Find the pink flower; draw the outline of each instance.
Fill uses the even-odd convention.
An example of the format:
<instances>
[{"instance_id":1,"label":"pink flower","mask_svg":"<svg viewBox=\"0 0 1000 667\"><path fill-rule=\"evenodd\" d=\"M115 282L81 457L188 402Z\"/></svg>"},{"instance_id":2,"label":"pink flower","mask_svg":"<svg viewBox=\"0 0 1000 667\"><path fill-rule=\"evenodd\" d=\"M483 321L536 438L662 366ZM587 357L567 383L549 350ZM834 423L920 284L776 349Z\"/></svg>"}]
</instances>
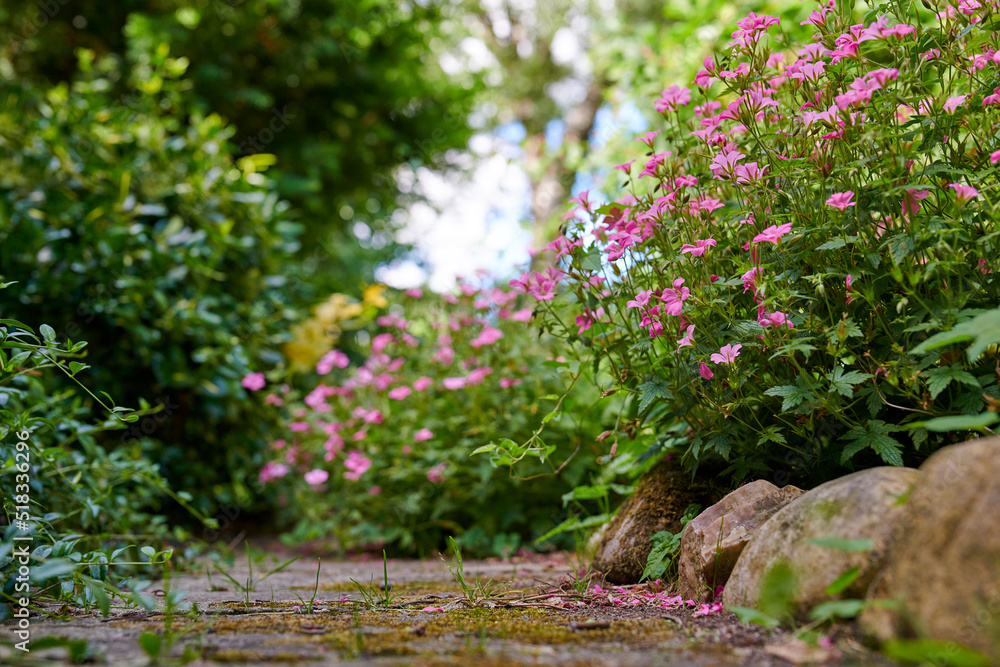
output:
<instances>
[{"instance_id":1,"label":"pink flower","mask_svg":"<svg viewBox=\"0 0 1000 667\"><path fill-rule=\"evenodd\" d=\"M826 203L828 205L843 211L847 208L855 206L855 202L851 201L855 193L849 190L844 192L836 193L830 196Z\"/></svg>"},{"instance_id":2,"label":"pink flower","mask_svg":"<svg viewBox=\"0 0 1000 667\"><path fill-rule=\"evenodd\" d=\"M375 336L372 340L371 344L372 354L378 354L395 339L391 333L383 333Z\"/></svg>"},{"instance_id":3,"label":"pink flower","mask_svg":"<svg viewBox=\"0 0 1000 667\"><path fill-rule=\"evenodd\" d=\"M422 298L423 294L422 290L418 288L414 288L412 289L408 289L404 292L408 297L417 299Z\"/></svg>"},{"instance_id":4,"label":"pink flower","mask_svg":"<svg viewBox=\"0 0 1000 667\"><path fill-rule=\"evenodd\" d=\"M266 384L266 380L264 374L259 372L247 374L241 381L242 386L248 390L255 391L262 389Z\"/></svg>"},{"instance_id":5,"label":"pink flower","mask_svg":"<svg viewBox=\"0 0 1000 667\"><path fill-rule=\"evenodd\" d=\"M423 376L414 381L413 385L413 389L418 392L424 391L433 385L433 380L429 377Z\"/></svg>"},{"instance_id":6,"label":"pink flower","mask_svg":"<svg viewBox=\"0 0 1000 667\"><path fill-rule=\"evenodd\" d=\"M356 481L371 467L372 462L358 450L350 450L344 464L348 471L343 474L343 478Z\"/></svg>"},{"instance_id":7,"label":"pink flower","mask_svg":"<svg viewBox=\"0 0 1000 667\"><path fill-rule=\"evenodd\" d=\"M335 367L343 369L349 365L349 359L346 354L338 350L332 350L324 355L317 363L316 372L321 375L326 375Z\"/></svg>"},{"instance_id":8,"label":"pink flower","mask_svg":"<svg viewBox=\"0 0 1000 667\"><path fill-rule=\"evenodd\" d=\"M498 382L502 388L509 388L518 385L522 384L522 380L519 378L503 378Z\"/></svg>"},{"instance_id":9,"label":"pink flower","mask_svg":"<svg viewBox=\"0 0 1000 667\"><path fill-rule=\"evenodd\" d=\"M738 356L742 347L741 343L736 345L727 345L720 348L720 353L715 353L710 356L710 360L717 364L732 364Z\"/></svg>"},{"instance_id":10,"label":"pink flower","mask_svg":"<svg viewBox=\"0 0 1000 667\"><path fill-rule=\"evenodd\" d=\"M503 338L503 333L498 329L486 325L477 337L469 342L470 346L474 348L479 348L488 345L490 345Z\"/></svg>"},{"instance_id":11,"label":"pink flower","mask_svg":"<svg viewBox=\"0 0 1000 667\"><path fill-rule=\"evenodd\" d=\"M352 440L356 441L356 442L364 440L368 435L366 430L359 430L352 435Z\"/></svg>"},{"instance_id":12,"label":"pink flower","mask_svg":"<svg viewBox=\"0 0 1000 667\"><path fill-rule=\"evenodd\" d=\"M366 412L363 416L363 421L367 424L379 424L383 423L384 419L384 415L377 409L373 409Z\"/></svg>"},{"instance_id":13,"label":"pink flower","mask_svg":"<svg viewBox=\"0 0 1000 667\"><path fill-rule=\"evenodd\" d=\"M289 429L293 432L305 432L309 431L310 427L307 422L296 421L289 424Z\"/></svg>"},{"instance_id":14,"label":"pink flower","mask_svg":"<svg viewBox=\"0 0 1000 667\"><path fill-rule=\"evenodd\" d=\"M428 480L433 483L439 483L444 481L444 472L447 466L447 463L442 462L428 470L426 475Z\"/></svg>"},{"instance_id":15,"label":"pink flower","mask_svg":"<svg viewBox=\"0 0 1000 667\"><path fill-rule=\"evenodd\" d=\"M664 89L661 94L660 98L655 101L655 108L658 113L662 113L673 110L680 106L684 106L690 103L691 99L690 90L673 84L669 89Z\"/></svg>"},{"instance_id":16,"label":"pink flower","mask_svg":"<svg viewBox=\"0 0 1000 667\"><path fill-rule=\"evenodd\" d=\"M388 392L388 398L395 400L402 400L409 396L412 392L409 386L400 386L393 389Z\"/></svg>"},{"instance_id":17,"label":"pink flower","mask_svg":"<svg viewBox=\"0 0 1000 667\"><path fill-rule=\"evenodd\" d=\"M682 277L674 280L672 289L665 289L660 297L667 304L664 310L668 315L680 315L683 309L683 302L690 296L690 289L682 286L685 281Z\"/></svg>"},{"instance_id":18,"label":"pink flower","mask_svg":"<svg viewBox=\"0 0 1000 667\"><path fill-rule=\"evenodd\" d=\"M375 485L370 488L368 492L371 495L376 496L381 494L382 490L380 486Z\"/></svg>"},{"instance_id":19,"label":"pink flower","mask_svg":"<svg viewBox=\"0 0 1000 667\"><path fill-rule=\"evenodd\" d=\"M532 316L532 309L527 308L516 311L511 314L511 319L515 321L522 322L527 322L531 320Z\"/></svg>"},{"instance_id":20,"label":"pink flower","mask_svg":"<svg viewBox=\"0 0 1000 667\"><path fill-rule=\"evenodd\" d=\"M443 607L426 606L428 607L421 608L420 611L425 612L441 612L445 611Z\"/></svg>"},{"instance_id":21,"label":"pink flower","mask_svg":"<svg viewBox=\"0 0 1000 667\"><path fill-rule=\"evenodd\" d=\"M852 291L852 286L853 278L851 274L848 274L845 279L846 291L846 303L849 304L853 301Z\"/></svg>"},{"instance_id":22,"label":"pink flower","mask_svg":"<svg viewBox=\"0 0 1000 667\"><path fill-rule=\"evenodd\" d=\"M946 113L953 114L957 109L961 105L965 102L967 95L962 95L958 96L950 97L943 103L943 108Z\"/></svg>"},{"instance_id":23,"label":"pink flower","mask_svg":"<svg viewBox=\"0 0 1000 667\"><path fill-rule=\"evenodd\" d=\"M789 328L794 328L794 325L785 313L778 311L769 314L765 313L762 313L757 322L763 327L771 326L775 327L786 326ZM763 309L763 305L759 308Z\"/></svg>"},{"instance_id":24,"label":"pink flower","mask_svg":"<svg viewBox=\"0 0 1000 667\"><path fill-rule=\"evenodd\" d=\"M413 437L415 442L421 442L429 440L433 438L434 436L433 432L426 428L422 428L415 433Z\"/></svg>"},{"instance_id":25,"label":"pink flower","mask_svg":"<svg viewBox=\"0 0 1000 667\"><path fill-rule=\"evenodd\" d=\"M708 365L701 361L699 368L699 373L703 379L709 380L713 378L714 374L711 370Z\"/></svg>"},{"instance_id":26,"label":"pink flower","mask_svg":"<svg viewBox=\"0 0 1000 667\"><path fill-rule=\"evenodd\" d=\"M687 244L682 245L680 252L683 254L686 253L690 253L694 257L702 256L704 254L708 247L716 247L717 243L715 239L709 238L710 239L696 240L695 245Z\"/></svg>"},{"instance_id":27,"label":"pink flower","mask_svg":"<svg viewBox=\"0 0 1000 667\"><path fill-rule=\"evenodd\" d=\"M647 305L652 295L652 290L647 290L636 295L634 300L627 301L626 308L645 308Z\"/></svg>"},{"instance_id":28,"label":"pink flower","mask_svg":"<svg viewBox=\"0 0 1000 667\"><path fill-rule=\"evenodd\" d=\"M271 461L264 465L259 474L259 481L262 483L266 483L270 480L283 477L289 473L290 469L287 465Z\"/></svg>"},{"instance_id":29,"label":"pink flower","mask_svg":"<svg viewBox=\"0 0 1000 667\"><path fill-rule=\"evenodd\" d=\"M314 469L304 474L304 480L312 486L317 486L326 482L329 478L329 474L326 470L320 469Z\"/></svg>"},{"instance_id":30,"label":"pink flower","mask_svg":"<svg viewBox=\"0 0 1000 667\"><path fill-rule=\"evenodd\" d=\"M767 228L762 232L756 235L753 239L753 243L762 242L768 242L777 245L780 241L783 235L791 231L792 223L787 223L779 226L773 225Z\"/></svg>"},{"instance_id":31,"label":"pink flower","mask_svg":"<svg viewBox=\"0 0 1000 667\"><path fill-rule=\"evenodd\" d=\"M956 182L948 185L956 192L957 199L960 204L968 201L972 199L978 198L979 194L976 188Z\"/></svg>"},{"instance_id":32,"label":"pink flower","mask_svg":"<svg viewBox=\"0 0 1000 667\"><path fill-rule=\"evenodd\" d=\"M686 330L685 336L678 340L678 347L691 346L693 345L693 333L695 329L695 325L689 325Z\"/></svg>"},{"instance_id":33,"label":"pink flower","mask_svg":"<svg viewBox=\"0 0 1000 667\"><path fill-rule=\"evenodd\" d=\"M904 194L902 204L902 210L901 215L904 217L909 217L909 215L917 213L920 209L920 204L919 202L931 196L931 192L927 190L907 189Z\"/></svg>"},{"instance_id":34,"label":"pink flower","mask_svg":"<svg viewBox=\"0 0 1000 667\"><path fill-rule=\"evenodd\" d=\"M997 164L1000 160L1000 150L998 150L990 154L990 160L991 164Z\"/></svg>"},{"instance_id":35,"label":"pink flower","mask_svg":"<svg viewBox=\"0 0 1000 667\"><path fill-rule=\"evenodd\" d=\"M715 603L701 604L698 610L694 612L695 616L711 615L712 614L721 613L723 609L723 606L721 602L713 602Z\"/></svg>"},{"instance_id":36,"label":"pink flower","mask_svg":"<svg viewBox=\"0 0 1000 667\"><path fill-rule=\"evenodd\" d=\"M445 388L451 390L456 390L462 388L466 385L466 379L461 377L449 377L443 379L442 383Z\"/></svg>"}]
</instances>

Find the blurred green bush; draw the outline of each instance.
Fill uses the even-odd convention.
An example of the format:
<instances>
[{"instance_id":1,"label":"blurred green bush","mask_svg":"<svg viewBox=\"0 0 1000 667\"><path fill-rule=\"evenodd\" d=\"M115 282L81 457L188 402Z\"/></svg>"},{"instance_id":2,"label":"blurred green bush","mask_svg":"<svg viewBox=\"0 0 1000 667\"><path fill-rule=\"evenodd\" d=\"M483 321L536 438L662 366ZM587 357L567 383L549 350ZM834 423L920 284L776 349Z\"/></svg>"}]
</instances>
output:
<instances>
[{"instance_id":1,"label":"blurred green bush","mask_svg":"<svg viewBox=\"0 0 1000 667\"><path fill-rule=\"evenodd\" d=\"M116 99L110 80L121 75L118 60L81 57L83 75L74 83L41 88L0 78L0 280L18 283L0 292L0 317L52 324L58 340L90 340L92 372L84 380L131 406L146 398L165 418L134 423L111 445L141 448L175 487L194 490L196 506L208 513L215 502L231 502L243 492L242 480L262 465L265 421L242 410L246 394L239 381L249 367L274 364L293 312L286 304L286 279L279 275L282 264L297 248L298 226L287 219L287 207L259 171L262 165L251 157L234 166L229 143L234 131L222 118L193 111L185 102L190 82L183 78L186 62L159 49L141 67L133 68L131 86L143 93Z\"/></svg>"},{"instance_id":2,"label":"blurred green bush","mask_svg":"<svg viewBox=\"0 0 1000 667\"><path fill-rule=\"evenodd\" d=\"M354 285L358 277L399 251L387 235L363 248L350 230L359 221L377 230L385 226L400 194L391 172L400 164L442 166L448 149L464 147L470 133L467 121L481 84L472 72L449 76L440 68L439 57L458 42L464 29L461 22L442 18L439 2L401 4L391 0L118 0L111 4L97 0L20 4L0 1L0 28L11 38L0 46L0 76L51 83L71 81L78 71L75 50L81 47L122 59L121 76L107 78L107 84L117 95L131 95L133 88L127 72L141 70L164 44L172 55L189 59L187 99L203 114L218 113L236 127L232 140L240 155L276 154L275 180L281 197L306 212L300 266L304 304Z\"/></svg>"}]
</instances>

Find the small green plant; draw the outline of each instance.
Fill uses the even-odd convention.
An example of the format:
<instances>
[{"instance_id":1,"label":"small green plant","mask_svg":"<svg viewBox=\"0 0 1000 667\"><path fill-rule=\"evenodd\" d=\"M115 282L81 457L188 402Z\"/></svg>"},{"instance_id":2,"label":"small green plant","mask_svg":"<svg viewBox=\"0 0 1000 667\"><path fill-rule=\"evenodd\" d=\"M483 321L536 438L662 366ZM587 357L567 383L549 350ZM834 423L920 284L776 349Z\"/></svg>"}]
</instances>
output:
<instances>
[{"instance_id":1,"label":"small green plant","mask_svg":"<svg viewBox=\"0 0 1000 667\"><path fill-rule=\"evenodd\" d=\"M684 527L700 513L701 505L693 504L686 508L681 518L681 531L675 534L668 531L659 531L650 538L653 543L653 547L647 558L641 581L656 580L666 576L671 576L676 573L676 562L681 544L681 535Z\"/></svg>"},{"instance_id":2,"label":"small green plant","mask_svg":"<svg viewBox=\"0 0 1000 667\"><path fill-rule=\"evenodd\" d=\"M495 596L499 593L502 585L492 580L481 578L471 582L465 576L463 560L459 544L453 537L448 536L448 546L456 558L456 565L453 570L451 565L446 563L449 571L461 588L465 599L471 606L476 606L483 601Z\"/></svg>"},{"instance_id":3,"label":"small green plant","mask_svg":"<svg viewBox=\"0 0 1000 667\"><path fill-rule=\"evenodd\" d=\"M186 592L171 590L170 566L165 565L163 569L164 611L164 626L161 633L143 632L138 639L139 646L148 657L152 666L175 662L170 656L173 646L181 639L196 632L200 626L194 622L198 620L197 608L193 606L184 613L192 622L179 629L174 629L174 623ZM177 662L185 664L199 658L202 652L202 643L200 637L198 641L186 644Z\"/></svg>"},{"instance_id":4,"label":"small green plant","mask_svg":"<svg viewBox=\"0 0 1000 667\"><path fill-rule=\"evenodd\" d=\"M273 575L282 571L300 558L294 557L283 562L273 569L265 573L265 575L259 579L254 579L253 560L251 549L246 541L244 543L247 556L248 568L248 575L244 583L242 584L227 572L217 565L216 566L220 573L225 577L244 594L245 602L245 606L249 609L249 599L250 593L256 591L256 587Z\"/></svg>"},{"instance_id":5,"label":"small green plant","mask_svg":"<svg viewBox=\"0 0 1000 667\"><path fill-rule=\"evenodd\" d=\"M318 594L318 590L321 565L321 559L317 557L317 568L314 589L312 596L307 604L297 593L296 596L302 604L304 609L303 613L312 615L315 601ZM273 591L272 593L272 601L273 599Z\"/></svg>"},{"instance_id":6,"label":"small green plant","mask_svg":"<svg viewBox=\"0 0 1000 667\"><path fill-rule=\"evenodd\" d=\"M374 574L366 587L352 578L351 581L355 586L362 597L366 609L370 611L378 607L386 608L390 606L395 599L399 597L400 593L392 593L392 587L389 581L387 571L387 558L385 550L383 550L383 571L384 577L383 584L379 587L374 584Z\"/></svg>"}]
</instances>

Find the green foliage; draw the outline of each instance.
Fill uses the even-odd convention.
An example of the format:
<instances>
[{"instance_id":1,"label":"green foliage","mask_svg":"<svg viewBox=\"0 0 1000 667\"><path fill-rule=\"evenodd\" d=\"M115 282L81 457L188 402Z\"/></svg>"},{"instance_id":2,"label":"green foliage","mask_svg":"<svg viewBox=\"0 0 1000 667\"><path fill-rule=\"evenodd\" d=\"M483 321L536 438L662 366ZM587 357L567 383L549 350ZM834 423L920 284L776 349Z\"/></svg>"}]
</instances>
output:
<instances>
[{"instance_id":1,"label":"green foliage","mask_svg":"<svg viewBox=\"0 0 1000 667\"><path fill-rule=\"evenodd\" d=\"M42 90L0 78L0 278L19 282L0 294L0 316L53 324L46 334L56 340L85 338L91 342L90 371L83 382L138 403L157 406L158 412L121 432L112 455L117 460L154 459L171 483L199 495L194 504L206 512L217 502L233 502L249 472L261 464L266 422L245 417L246 392L240 383L248 368L281 361L273 347L285 339L290 316L280 263L296 249L297 226L286 220L286 206L250 163L232 166L229 141L234 130L217 116L194 113L185 102L184 62L160 52L138 71L131 84L147 92L123 102L112 95L113 81L123 75L114 60L85 61L85 74L71 85L63 84Z\"/></svg>"},{"instance_id":2,"label":"green foliage","mask_svg":"<svg viewBox=\"0 0 1000 667\"><path fill-rule=\"evenodd\" d=\"M106 450L97 443L101 434L122 430L155 412L147 408L136 412L115 405L107 395L101 400L84 387L87 402L73 389L58 389L53 373L81 382L85 342L57 341L50 326L42 324L37 334L28 324L6 319L0 321L0 495L4 528L0 548L0 616L8 616L11 601L19 599L15 574L21 561L15 557L15 547L30 545L31 581L50 598L88 609L93 606L106 616L113 595L143 605L142 584L132 581L129 594L120 589L122 578L139 571L136 566L164 562L172 553L145 546L138 550L121 540L120 535L157 542L168 536L185 538L184 531L169 532L163 517L153 511L165 497L176 496L136 446ZM86 403L93 400L108 415L104 421L92 421ZM14 540L17 535L32 537L30 542ZM17 289L9 284L0 286L0 291Z\"/></svg>"},{"instance_id":3,"label":"green foliage","mask_svg":"<svg viewBox=\"0 0 1000 667\"><path fill-rule=\"evenodd\" d=\"M591 409L598 393L576 378L587 369L552 358L548 338L536 336L525 323L532 313L516 305L517 294L502 289L462 284L461 295L392 294L388 300L368 296L368 306L331 297L342 317L351 317L351 328L339 319L343 332L337 350L328 350L316 365L318 374L296 379L284 393L277 374L272 374L261 402L288 421L280 437L273 442L274 459L260 469L260 480L288 498L278 517L295 525L286 538L293 542L333 535L345 548L379 544L399 553L439 551L451 534L468 553L512 555L523 543L542 535L566 516L580 527L576 512L586 492L571 490L591 480L594 498L624 489L607 485L595 460L602 450L591 434L599 432L606 411ZM569 490L573 495L566 499L566 514L559 513L558 500ZM567 546L567 536L562 534L553 546ZM517 463L516 475L506 468Z\"/></svg>"},{"instance_id":4,"label":"green foliage","mask_svg":"<svg viewBox=\"0 0 1000 667\"><path fill-rule=\"evenodd\" d=\"M964 65L993 44L992 26L964 15L943 21L915 3L880 8L882 33L848 48L852 26L877 20L850 9L819 8L804 40L798 27L804 7L761 19L705 65L694 86L663 91L655 132L637 140L637 164L614 168L609 205L582 193L553 247L562 251L555 275L531 272L515 282L538 300L548 331L575 345L580 359L609 369L611 389L630 398L614 435L640 436L624 454L636 462L675 451L690 470L723 468L733 483L760 475L809 486L859 468L885 464L916 466L937 448L963 437L944 428L990 430L999 397L996 315L985 312L1000 301L997 239L1000 106L994 64L973 72ZM972 341L964 355L945 346ZM924 56L932 41L941 47L941 56ZM943 424L935 418L963 416Z\"/></svg>"},{"instance_id":5,"label":"green foliage","mask_svg":"<svg viewBox=\"0 0 1000 667\"><path fill-rule=\"evenodd\" d=\"M922 665L926 664L943 665L950 667L985 667L991 664L991 660L986 656L951 641L928 639L910 640L906 639L891 640L882 646L882 652L891 659L907 664Z\"/></svg>"},{"instance_id":6,"label":"green foliage","mask_svg":"<svg viewBox=\"0 0 1000 667\"><path fill-rule=\"evenodd\" d=\"M14 38L0 47L0 58L18 78L56 83L73 80L77 66L74 49L81 45L99 54L112 54L122 64L122 76L108 81L111 96L132 100L150 90L136 81L164 49L189 64L187 95L201 115L219 114L236 127L233 140L240 156L274 154L277 192L303 212L304 238L297 268L304 290L312 296L343 288L395 250L382 247L388 237L363 249L350 230L354 223L363 222L376 230L387 228L400 193L391 171L400 164L440 166L448 149L463 148L470 134L466 119L474 106L480 84L473 73L448 75L439 66L440 56L466 34L461 21L443 18L441 2L401 5L391 0L313 0L305 3L280 0L122 0L113 4L82 0L69 11L55 11L41 28L30 25L39 8L35 5L0 7L0 27Z\"/></svg>"},{"instance_id":7,"label":"green foliage","mask_svg":"<svg viewBox=\"0 0 1000 667\"><path fill-rule=\"evenodd\" d=\"M684 512L680 520L682 530L675 534L668 531L657 532L650 539L654 544L648 556L642 577L640 581L655 580L676 575L677 560L681 545L681 537L684 527L700 513L701 509L700 505L691 504Z\"/></svg>"}]
</instances>

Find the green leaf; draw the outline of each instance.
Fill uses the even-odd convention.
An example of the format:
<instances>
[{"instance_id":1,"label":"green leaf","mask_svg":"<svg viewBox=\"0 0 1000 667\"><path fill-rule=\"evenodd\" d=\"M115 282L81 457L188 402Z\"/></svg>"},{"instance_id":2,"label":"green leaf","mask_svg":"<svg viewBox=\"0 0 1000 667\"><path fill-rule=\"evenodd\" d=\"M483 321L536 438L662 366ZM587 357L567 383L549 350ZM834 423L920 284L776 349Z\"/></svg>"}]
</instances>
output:
<instances>
[{"instance_id":1,"label":"green leaf","mask_svg":"<svg viewBox=\"0 0 1000 667\"><path fill-rule=\"evenodd\" d=\"M790 565L785 562L778 562L767 571L761 584L760 594L757 606L767 615L777 619L783 619L789 617L794 609L797 584L796 576Z\"/></svg>"},{"instance_id":2,"label":"green leaf","mask_svg":"<svg viewBox=\"0 0 1000 667\"><path fill-rule=\"evenodd\" d=\"M980 390L980 385L976 378L966 371L958 364L953 364L949 366L934 368L923 372L932 399L936 399L939 394L954 380L958 381L976 388Z\"/></svg>"},{"instance_id":3,"label":"green leaf","mask_svg":"<svg viewBox=\"0 0 1000 667\"><path fill-rule=\"evenodd\" d=\"M810 543L824 548L851 553L855 553L868 552L874 548L874 542L869 539L856 539L836 538L830 537L828 538L815 538L807 540Z\"/></svg>"},{"instance_id":4,"label":"green leaf","mask_svg":"<svg viewBox=\"0 0 1000 667\"><path fill-rule=\"evenodd\" d=\"M600 525L607 522L610 518L610 514L603 513L582 519L578 517L572 517L562 522L554 528L535 540L536 545L548 540L557 535L570 530L580 530Z\"/></svg>"},{"instance_id":5,"label":"green leaf","mask_svg":"<svg viewBox=\"0 0 1000 667\"><path fill-rule=\"evenodd\" d=\"M883 645L881 651L890 659L911 664L929 664L953 667L987 667L992 663L987 657L952 641L928 639L916 640L890 640Z\"/></svg>"},{"instance_id":6,"label":"green leaf","mask_svg":"<svg viewBox=\"0 0 1000 667\"><path fill-rule=\"evenodd\" d=\"M42 324L39 328L40 333L46 342L54 342L56 337L56 333L54 329L47 324Z\"/></svg>"},{"instance_id":7,"label":"green leaf","mask_svg":"<svg viewBox=\"0 0 1000 667\"><path fill-rule=\"evenodd\" d=\"M851 371L845 374L842 367L836 366L832 373L825 374L831 385L830 391L835 391L848 399L853 397L853 386L862 382L871 377L871 374L855 371Z\"/></svg>"},{"instance_id":8,"label":"green leaf","mask_svg":"<svg viewBox=\"0 0 1000 667\"><path fill-rule=\"evenodd\" d=\"M880 420L868 420L864 427L855 427L839 439L849 441L842 452L841 463L845 464L852 459L854 455L866 448L870 448L874 451L888 464L899 467L903 465L901 453L902 445L887 434L899 429Z\"/></svg>"},{"instance_id":9,"label":"green leaf","mask_svg":"<svg viewBox=\"0 0 1000 667\"><path fill-rule=\"evenodd\" d=\"M913 353L924 353L951 344L973 340L967 351L967 357L970 362L976 362L989 346L1000 343L1000 308L980 315L957 325L947 332L942 332L931 337L913 349Z\"/></svg>"},{"instance_id":10,"label":"green leaf","mask_svg":"<svg viewBox=\"0 0 1000 667\"><path fill-rule=\"evenodd\" d=\"M53 558L45 561L42 565L31 568L30 577L31 581L41 583L53 578L63 578L64 576L73 572L77 569L77 565L71 561L58 558Z\"/></svg>"},{"instance_id":11,"label":"green leaf","mask_svg":"<svg viewBox=\"0 0 1000 667\"><path fill-rule=\"evenodd\" d=\"M673 395L666 383L662 379L656 378L639 385L638 389L642 392L640 398L638 409L639 415L643 414L650 405L658 399L672 399Z\"/></svg>"},{"instance_id":12,"label":"green leaf","mask_svg":"<svg viewBox=\"0 0 1000 667\"><path fill-rule=\"evenodd\" d=\"M140 552L145 555L151 559L155 557L156 551L152 546L144 546L140 548Z\"/></svg>"},{"instance_id":13,"label":"green leaf","mask_svg":"<svg viewBox=\"0 0 1000 667\"><path fill-rule=\"evenodd\" d=\"M155 659L159 656L161 643L161 638L156 634L147 631L142 633L138 640L139 645L142 649L151 659Z\"/></svg>"},{"instance_id":14,"label":"green leaf","mask_svg":"<svg viewBox=\"0 0 1000 667\"><path fill-rule=\"evenodd\" d=\"M784 385L773 387L765 391L765 395L774 396L780 396L784 398L781 409L784 412L791 410L808 400L813 400L815 396L811 389L802 377L796 378L796 385Z\"/></svg>"},{"instance_id":15,"label":"green leaf","mask_svg":"<svg viewBox=\"0 0 1000 667\"><path fill-rule=\"evenodd\" d=\"M780 621L775 618L756 609L746 607L734 606L730 606L725 608L736 615L742 624L747 624L752 623L770 628L775 628L780 625Z\"/></svg>"},{"instance_id":16,"label":"green leaf","mask_svg":"<svg viewBox=\"0 0 1000 667\"><path fill-rule=\"evenodd\" d=\"M492 452L496 449L496 445L490 444L481 446L477 448L472 452L471 452L470 456L474 456L478 454Z\"/></svg>"},{"instance_id":17,"label":"green leaf","mask_svg":"<svg viewBox=\"0 0 1000 667\"><path fill-rule=\"evenodd\" d=\"M88 365L75 361L70 361L68 365L69 365L72 375L76 375L77 373L90 367Z\"/></svg>"},{"instance_id":18,"label":"green leaf","mask_svg":"<svg viewBox=\"0 0 1000 667\"><path fill-rule=\"evenodd\" d=\"M842 248L848 243L854 243L859 240L859 236L851 236L847 237L837 237L817 247L817 250L829 250Z\"/></svg>"},{"instance_id":19,"label":"green leaf","mask_svg":"<svg viewBox=\"0 0 1000 667\"><path fill-rule=\"evenodd\" d=\"M767 427L762 431L760 433L760 437L756 444L760 446L769 441L787 445L787 441L785 437L782 433L780 427L771 425Z\"/></svg>"},{"instance_id":20,"label":"green leaf","mask_svg":"<svg viewBox=\"0 0 1000 667\"><path fill-rule=\"evenodd\" d=\"M983 431L989 426L1000 420L1000 415L992 412L985 412L978 415L960 415L941 417L926 421L916 422L907 425L906 428L913 429L921 428L931 431L940 432L974 430Z\"/></svg>"},{"instance_id":21,"label":"green leaf","mask_svg":"<svg viewBox=\"0 0 1000 667\"><path fill-rule=\"evenodd\" d=\"M839 576L825 589L825 593L832 596L840 593L847 589L860 576L861 570L860 566L855 566L845 571Z\"/></svg>"},{"instance_id":22,"label":"green leaf","mask_svg":"<svg viewBox=\"0 0 1000 667\"><path fill-rule=\"evenodd\" d=\"M808 615L811 621L825 621L832 620L836 618L851 619L855 617L865 608L867 604L865 600L851 599L846 600L835 600L822 603L811 610Z\"/></svg>"},{"instance_id":23,"label":"green leaf","mask_svg":"<svg viewBox=\"0 0 1000 667\"><path fill-rule=\"evenodd\" d=\"M583 271L594 272L599 272L602 268L602 262L600 249L594 245L580 260L580 267Z\"/></svg>"}]
</instances>

